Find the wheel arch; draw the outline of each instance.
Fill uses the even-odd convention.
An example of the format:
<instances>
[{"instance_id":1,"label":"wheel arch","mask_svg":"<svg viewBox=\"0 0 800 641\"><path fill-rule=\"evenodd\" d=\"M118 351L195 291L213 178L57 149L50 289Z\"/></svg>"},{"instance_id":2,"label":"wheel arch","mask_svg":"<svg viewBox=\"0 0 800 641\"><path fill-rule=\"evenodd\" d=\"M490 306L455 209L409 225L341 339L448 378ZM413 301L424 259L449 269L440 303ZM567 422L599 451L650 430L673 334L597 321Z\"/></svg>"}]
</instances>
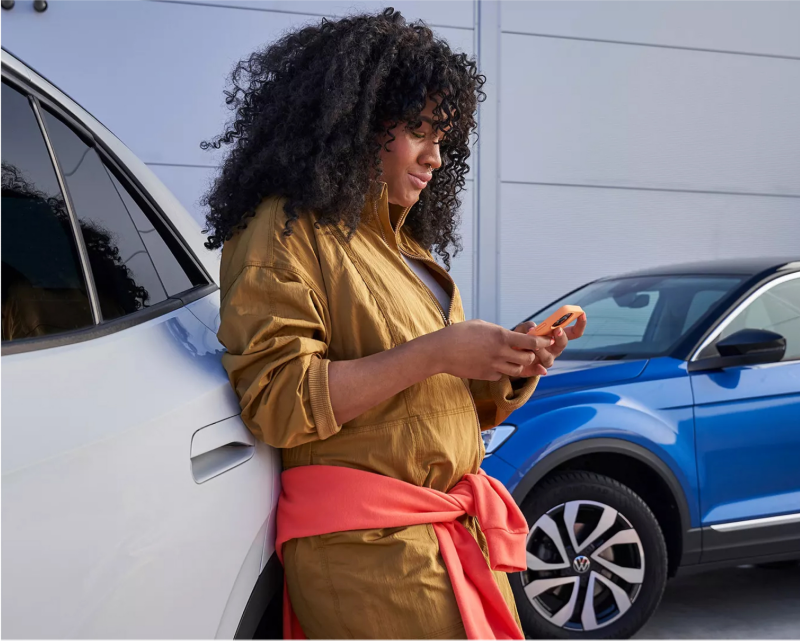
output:
<instances>
[{"instance_id":1,"label":"wheel arch","mask_svg":"<svg viewBox=\"0 0 800 641\"><path fill-rule=\"evenodd\" d=\"M539 482L555 473L569 469L584 469L601 473L630 486L630 469L628 476L619 472L615 465L597 466L602 460L610 463L615 460L624 459L633 463L633 472L641 481L630 488L640 494L652 509L667 539L670 556L669 569L670 576L674 575L679 566L692 565L699 561L702 547L702 535L700 529L692 529L689 506L682 485L667 464L651 451L633 442L614 438L593 438L570 443L552 452L536 463L513 489L512 496L520 505ZM647 498L661 498L665 493L673 501L679 520L677 527L665 504L651 505Z\"/></svg>"}]
</instances>

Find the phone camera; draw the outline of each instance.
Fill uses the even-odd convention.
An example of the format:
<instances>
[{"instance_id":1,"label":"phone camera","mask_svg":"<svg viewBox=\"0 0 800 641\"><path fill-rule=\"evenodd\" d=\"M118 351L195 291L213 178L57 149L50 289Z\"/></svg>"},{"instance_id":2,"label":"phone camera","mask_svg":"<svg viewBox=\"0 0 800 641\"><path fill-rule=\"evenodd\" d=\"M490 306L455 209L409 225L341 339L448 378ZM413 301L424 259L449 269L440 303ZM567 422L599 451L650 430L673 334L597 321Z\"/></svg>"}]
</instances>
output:
<instances>
[{"instance_id":1,"label":"phone camera","mask_svg":"<svg viewBox=\"0 0 800 641\"><path fill-rule=\"evenodd\" d=\"M569 319L571 315L572 314L568 313L563 316L557 321L553 324L553 327L557 327L561 325Z\"/></svg>"}]
</instances>

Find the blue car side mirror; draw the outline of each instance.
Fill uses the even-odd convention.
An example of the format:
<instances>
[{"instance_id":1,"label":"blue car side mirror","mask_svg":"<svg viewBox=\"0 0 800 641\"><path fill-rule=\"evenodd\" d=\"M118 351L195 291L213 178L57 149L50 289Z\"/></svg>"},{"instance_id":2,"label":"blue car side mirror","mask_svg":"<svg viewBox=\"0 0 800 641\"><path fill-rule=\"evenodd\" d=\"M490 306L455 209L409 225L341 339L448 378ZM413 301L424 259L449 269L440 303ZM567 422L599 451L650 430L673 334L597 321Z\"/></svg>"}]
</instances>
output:
<instances>
[{"instance_id":1,"label":"blue car side mirror","mask_svg":"<svg viewBox=\"0 0 800 641\"><path fill-rule=\"evenodd\" d=\"M785 354L786 348L786 339L782 335L768 330L752 329L743 329L720 341L715 345L720 356L707 358L689 362L688 367L689 372L703 371L749 365L753 365L777 362L781 360Z\"/></svg>"}]
</instances>

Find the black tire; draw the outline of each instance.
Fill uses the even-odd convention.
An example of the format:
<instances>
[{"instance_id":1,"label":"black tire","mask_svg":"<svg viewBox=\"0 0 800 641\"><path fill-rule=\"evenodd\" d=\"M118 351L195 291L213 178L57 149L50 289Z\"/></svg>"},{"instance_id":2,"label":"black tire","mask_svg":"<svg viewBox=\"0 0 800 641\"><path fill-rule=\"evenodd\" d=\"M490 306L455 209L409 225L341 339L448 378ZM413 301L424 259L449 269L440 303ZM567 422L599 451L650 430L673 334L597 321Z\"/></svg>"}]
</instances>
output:
<instances>
[{"instance_id":1,"label":"black tire","mask_svg":"<svg viewBox=\"0 0 800 641\"><path fill-rule=\"evenodd\" d=\"M521 508L531 529L543 518L535 532L529 533L528 551L534 550L539 560L544 555L553 566L569 566L556 570L526 571L509 575L526 637L537 639L629 639L651 618L661 600L667 579L667 550L660 526L646 503L628 487L610 478L594 473L577 471L560 473L537 485L523 501ZM564 522L577 523L582 517L585 523L577 526L576 543L591 568L578 572L584 563L574 563L575 551ZM535 597L536 607L525 591L526 585L534 593L545 583L532 586L532 581L551 578L575 582L548 590ZM590 584L595 586L587 627L592 628L593 616L597 629L583 629L584 596ZM608 555L618 555L617 567L634 580L630 584L608 569ZM544 533L543 527L552 528L550 521L556 524L566 558L558 550L558 544ZM563 604L563 612L574 613L563 626L553 624L537 607L557 620ZM594 542L587 543L593 532L602 530L599 517L616 520ZM601 551L603 544L615 536L620 540L637 539L632 543L624 542ZM626 593L628 601L614 597ZM579 593L572 602L572 593L576 588ZM606 587L613 582L618 588ZM629 608L623 612L620 603ZM584 536L582 526L588 534Z\"/></svg>"}]
</instances>

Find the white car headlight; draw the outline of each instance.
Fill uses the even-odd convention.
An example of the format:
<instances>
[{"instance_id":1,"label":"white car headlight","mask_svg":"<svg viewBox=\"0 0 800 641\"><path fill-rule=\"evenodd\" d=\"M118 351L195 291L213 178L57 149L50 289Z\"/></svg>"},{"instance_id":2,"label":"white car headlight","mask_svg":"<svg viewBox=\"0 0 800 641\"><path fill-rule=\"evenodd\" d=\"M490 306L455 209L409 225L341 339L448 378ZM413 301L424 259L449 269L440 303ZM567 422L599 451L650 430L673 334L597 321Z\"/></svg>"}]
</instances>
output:
<instances>
[{"instance_id":1,"label":"white car headlight","mask_svg":"<svg viewBox=\"0 0 800 641\"><path fill-rule=\"evenodd\" d=\"M510 425L499 425L499 426L482 431L481 433L486 453L486 456L488 456L502 445L516 430L516 426Z\"/></svg>"}]
</instances>

